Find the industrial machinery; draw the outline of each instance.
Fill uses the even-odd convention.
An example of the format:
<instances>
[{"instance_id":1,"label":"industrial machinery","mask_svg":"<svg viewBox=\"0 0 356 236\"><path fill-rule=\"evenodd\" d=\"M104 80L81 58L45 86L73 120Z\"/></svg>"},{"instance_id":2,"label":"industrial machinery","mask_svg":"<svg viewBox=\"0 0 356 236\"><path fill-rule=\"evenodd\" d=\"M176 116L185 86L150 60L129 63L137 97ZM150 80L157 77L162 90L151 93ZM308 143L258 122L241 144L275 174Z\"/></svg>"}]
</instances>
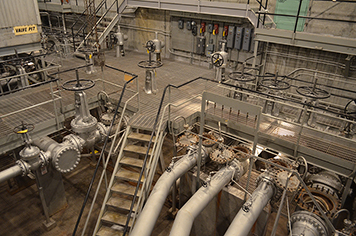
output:
<instances>
[{"instance_id":1,"label":"industrial machinery","mask_svg":"<svg viewBox=\"0 0 356 236\"><path fill-rule=\"evenodd\" d=\"M225 43L222 43L221 50L221 51L213 53L211 57L211 60L212 64L215 68L215 79L220 82L224 81L225 79L225 71L227 64L227 60L228 54L225 50Z\"/></svg>"},{"instance_id":2,"label":"industrial machinery","mask_svg":"<svg viewBox=\"0 0 356 236\"><path fill-rule=\"evenodd\" d=\"M248 85L249 82L252 82L256 80L257 76L258 75L252 73L257 73L257 72L255 68L248 68L246 67L246 63L244 63L242 68L241 72L238 71L232 72L228 75L229 79L230 79L235 82L235 85L241 90L244 88L251 89L251 86ZM247 101L247 94L236 91L235 91L229 96L242 101ZM245 72L248 70L254 70L251 72Z\"/></svg>"},{"instance_id":3,"label":"industrial machinery","mask_svg":"<svg viewBox=\"0 0 356 236\"><path fill-rule=\"evenodd\" d=\"M156 50L157 41L155 42L150 40L148 41L147 41L145 46L147 50L149 58L147 61L140 61L138 64L139 67L144 68L146 69L145 84L144 91L148 94L154 94L157 92L156 77L156 71L155 69L160 67L164 64L159 60L154 60L152 59L152 55Z\"/></svg>"},{"instance_id":4,"label":"industrial machinery","mask_svg":"<svg viewBox=\"0 0 356 236\"><path fill-rule=\"evenodd\" d=\"M128 36L122 33L120 29L120 26L117 27L117 32L114 34L117 40L116 53L116 57L125 56L124 43L124 41L128 40Z\"/></svg>"}]
</instances>

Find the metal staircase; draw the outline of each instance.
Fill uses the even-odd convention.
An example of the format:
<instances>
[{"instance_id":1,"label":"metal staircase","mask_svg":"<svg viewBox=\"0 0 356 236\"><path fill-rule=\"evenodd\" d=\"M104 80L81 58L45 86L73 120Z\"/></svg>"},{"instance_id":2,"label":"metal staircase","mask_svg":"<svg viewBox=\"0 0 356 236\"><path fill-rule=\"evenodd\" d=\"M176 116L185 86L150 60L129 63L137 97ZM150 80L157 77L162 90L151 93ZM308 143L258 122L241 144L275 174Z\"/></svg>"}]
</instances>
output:
<instances>
[{"instance_id":1,"label":"metal staircase","mask_svg":"<svg viewBox=\"0 0 356 236\"><path fill-rule=\"evenodd\" d=\"M158 158L153 158L161 156L161 148L164 136L158 141L154 135L150 143L151 136L148 131L133 132L132 126L128 126L122 144L106 194L93 234L98 236L115 235L122 235L126 224L128 229L132 226L136 213L142 209L142 206L151 189L153 177L155 173ZM146 154L148 154L148 158L144 159ZM144 164L146 160L146 166ZM137 197L134 197L136 193ZM130 215L130 209L132 212Z\"/></svg>"},{"instance_id":2,"label":"metal staircase","mask_svg":"<svg viewBox=\"0 0 356 236\"><path fill-rule=\"evenodd\" d=\"M102 236L107 235L119 235L123 231L132 202L137 185L141 188L145 179L144 175L139 182L140 172L142 170L143 162L142 156L143 158L147 150L147 145L150 139L150 135L141 133L132 132L131 128L129 128L127 138L123 143L122 155L118 158L116 166L117 166L117 171L113 173L112 177L111 186L105 197L107 201L103 203L102 207L96 227L97 233L93 234ZM137 199L134 204L134 209L137 209ZM151 155L152 149L151 147L148 154ZM130 220L129 227L133 224Z\"/></svg>"},{"instance_id":3,"label":"metal staircase","mask_svg":"<svg viewBox=\"0 0 356 236\"><path fill-rule=\"evenodd\" d=\"M133 7L128 7L127 0L113 0L108 7L108 0L102 0L98 5L93 16L89 17L92 19L93 18L97 19L96 23L88 29L87 28L88 26L80 18L71 26L72 30L74 50L76 52L80 51L80 49L91 41L95 38L96 39L96 32L98 35L97 40L94 40L96 44L101 45L109 34L119 22L122 16L131 17L135 12L137 8ZM83 33L83 40L76 47L75 38L80 36L81 33ZM81 20L83 24L77 31L77 33L74 33L74 29ZM85 15L89 12L87 8L82 14L83 17ZM93 47L97 45L89 45ZM100 15L99 19L96 18Z\"/></svg>"}]
</instances>

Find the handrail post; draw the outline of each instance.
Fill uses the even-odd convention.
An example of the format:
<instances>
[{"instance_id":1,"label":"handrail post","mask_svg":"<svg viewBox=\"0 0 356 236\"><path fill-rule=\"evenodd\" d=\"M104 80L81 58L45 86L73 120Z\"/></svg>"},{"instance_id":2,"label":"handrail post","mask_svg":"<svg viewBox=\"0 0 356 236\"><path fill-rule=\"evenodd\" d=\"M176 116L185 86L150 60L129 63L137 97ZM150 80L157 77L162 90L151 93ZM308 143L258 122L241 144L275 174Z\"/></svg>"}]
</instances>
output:
<instances>
[{"instance_id":1,"label":"handrail post","mask_svg":"<svg viewBox=\"0 0 356 236\"><path fill-rule=\"evenodd\" d=\"M294 35L296 32L297 26L299 18L300 10L301 10L302 0L300 0L297 14L296 19L294 30Z\"/></svg>"}]
</instances>

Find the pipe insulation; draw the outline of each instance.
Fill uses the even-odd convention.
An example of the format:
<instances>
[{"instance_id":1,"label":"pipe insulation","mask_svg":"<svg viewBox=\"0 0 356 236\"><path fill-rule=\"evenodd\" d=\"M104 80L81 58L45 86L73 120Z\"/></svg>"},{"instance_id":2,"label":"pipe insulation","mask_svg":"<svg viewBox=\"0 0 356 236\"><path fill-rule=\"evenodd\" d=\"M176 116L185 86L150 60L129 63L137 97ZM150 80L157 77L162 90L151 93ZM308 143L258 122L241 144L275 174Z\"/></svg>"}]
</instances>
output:
<instances>
[{"instance_id":1,"label":"pipe insulation","mask_svg":"<svg viewBox=\"0 0 356 236\"><path fill-rule=\"evenodd\" d=\"M174 182L193 167L197 164L198 154L196 151L190 149L188 153L174 164L172 168L168 168L162 175L156 183L143 209L140 214L130 235L131 236L150 236L161 211L165 201L170 191L170 189ZM202 159L204 159L209 155L205 149L202 149Z\"/></svg>"},{"instance_id":2,"label":"pipe insulation","mask_svg":"<svg viewBox=\"0 0 356 236\"><path fill-rule=\"evenodd\" d=\"M201 187L189 200L179 211L173 224L170 234L170 236L189 236L193 223L195 219L203 210L209 203L223 188L226 185L230 182L233 177L237 180L245 173L243 166L237 160L233 160L230 164L224 167L217 172L211 179L206 186Z\"/></svg>"},{"instance_id":3,"label":"pipe insulation","mask_svg":"<svg viewBox=\"0 0 356 236\"><path fill-rule=\"evenodd\" d=\"M15 165L11 167L0 172L0 183L1 183L8 180L12 178L23 174L21 167L19 165Z\"/></svg>"},{"instance_id":4,"label":"pipe insulation","mask_svg":"<svg viewBox=\"0 0 356 236\"><path fill-rule=\"evenodd\" d=\"M241 208L235 217L225 234L225 236L244 236L248 235L253 225L254 224L264 208L267 204L274 194L275 189L272 180L267 178L263 178L259 183L252 195L245 203Z\"/></svg>"}]
</instances>

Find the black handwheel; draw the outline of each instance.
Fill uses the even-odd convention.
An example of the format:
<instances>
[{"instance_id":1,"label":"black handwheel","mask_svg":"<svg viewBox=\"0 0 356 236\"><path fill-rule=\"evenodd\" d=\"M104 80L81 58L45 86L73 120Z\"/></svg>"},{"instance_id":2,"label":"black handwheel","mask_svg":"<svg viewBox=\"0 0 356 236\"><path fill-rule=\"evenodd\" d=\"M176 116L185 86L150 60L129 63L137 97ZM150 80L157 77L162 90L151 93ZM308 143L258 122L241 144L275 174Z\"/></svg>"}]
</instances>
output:
<instances>
[{"instance_id":1,"label":"black handwheel","mask_svg":"<svg viewBox=\"0 0 356 236\"><path fill-rule=\"evenodd\" d=\"M279 80L271 79L265 79L261 81L260 85L269 89L278 90L285 90L289 88L290 88L290 84L287 82Z\"/></svg>"},{"instance_id":2,"label":"black handwheel","mask_svg":"<svg viewBox=\"0 0 356 236\"><path fill-rule=\"evenodd\" d=\"M148 40L150 41L147 41L145 46L148 51L152 53L155 51L155 45L153 41L152 40Z\"/></svg>"},{"instance_id":3,"label":"black handwheel","mask_svg":"<svg viewBox=\"0 0 356 236\"><path fill-rule=\"evenodd\" d=\"M79 79L75 80L71 80L66 82L62 85L62 87L64 90L73 91L81 91L89 89L93 87L94 87L95 83L93 80L85 79Z\"/></svg>"},{"instance_id":4,"label":"black handwheel","mask_svg":"<svg viewBox=\"0 0 356 236\"><path fill-rule=\"evenodd\" d=\"M161 67L164 64L160 61L140 61L138 64L139 67L149 69L153 69Z\"/></svg>"},{"instance_id":5,"label":"black handwheel","mask_svg":"<svg viewBox=\"0 0 356 236\"><path fill-rule=\"evenodd\" d=\"M216 67L221 67L223 65L224 61L224 60L223 56L219 53L214 53L216 54L213 54L211 58L212 62L212 64Z\"/></svg>"},{"instance_id":6,"label":"black handwheel","mask_svg":"<svg viewBox=\"0 0 356 236\"><path fill-rule=\"evenodd\" d=\"M33 124L29 124L22 122L22 124L18 126L16 126L13 130L14 133L19 134L24 134L28 132L30 132L34 129L34 125Z\"/></svg>"},{"instance_id":7,"label":"black handwheel","mask_svg":"<svg viewBox=\"0 0 356 236\"><path fill-rule=\"evenodd\" d=\"M298 87L296 91L301 95L307 97L315 99L325 99L330 97L330 93L326 91L319 88L307 86L300 86L302 87Z\"/></svg>"},{"instance_id":8,"label":"black handwheel","mask_svg":"<svg viewBox=\"0 0 356 236\"><path fill-rule=\"evenodd\" d=\"M250 82L255 80L257 76L255 75L253 75L249 73L236 72L232 72L227 76L232 80L234 80L240 82Z\"/></svg>"}]
</instances>

